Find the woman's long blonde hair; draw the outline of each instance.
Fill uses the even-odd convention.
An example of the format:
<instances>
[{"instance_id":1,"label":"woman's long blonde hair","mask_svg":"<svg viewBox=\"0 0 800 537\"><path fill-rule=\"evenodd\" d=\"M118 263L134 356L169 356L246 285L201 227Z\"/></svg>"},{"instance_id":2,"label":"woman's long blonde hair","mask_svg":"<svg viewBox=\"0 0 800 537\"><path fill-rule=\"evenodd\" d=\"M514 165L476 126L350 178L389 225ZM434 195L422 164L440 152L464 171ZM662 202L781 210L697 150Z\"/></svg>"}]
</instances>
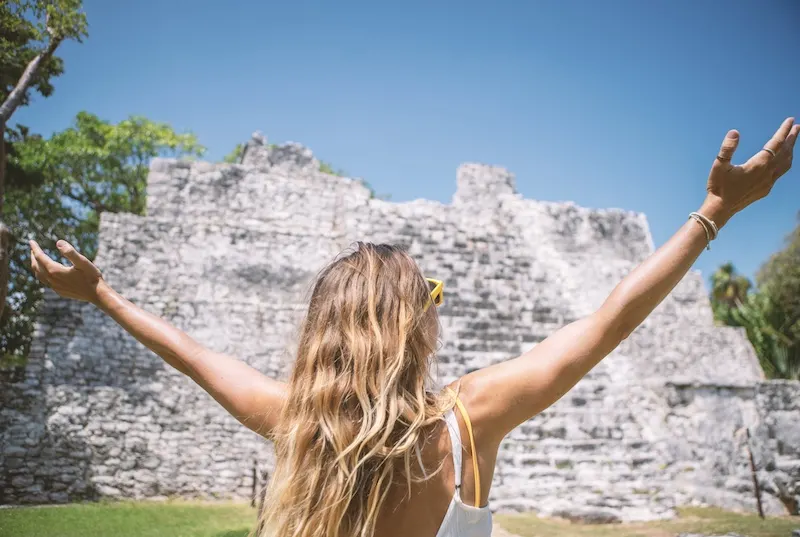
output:
<instances>
[{"instance_id":1,"label":"woman's long blonde hair","mask_svg":"<svg viewBox=\"0 0 800 537\"><path fill-rule=\"evenodd\" d=\"M289 384L289 394L275 437L276 467L268 492L259 536L294 537L373 537L378 514L392 485L404 480L409 488L419 477L416 448L422 445L431 427L453 403L426 389L439 332L435 306L426 307L430 296L427 282L413 259L398 246L357 243L353 251L328 265L315 283L306 317L301 328L297 357Z\"/></svg>"}]
</instances>

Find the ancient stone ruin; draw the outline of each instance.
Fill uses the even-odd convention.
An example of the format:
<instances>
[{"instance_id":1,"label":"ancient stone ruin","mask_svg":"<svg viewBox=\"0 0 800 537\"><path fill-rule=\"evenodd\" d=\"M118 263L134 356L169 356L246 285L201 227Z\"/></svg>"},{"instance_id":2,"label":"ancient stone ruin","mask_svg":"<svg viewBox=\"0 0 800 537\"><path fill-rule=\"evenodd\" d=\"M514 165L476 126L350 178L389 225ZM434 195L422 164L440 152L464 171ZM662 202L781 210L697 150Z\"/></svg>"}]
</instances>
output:
<instances>
[{"instance_id":1,"label":"ancient stone ruin","mask_svg":"<svg viewBox=\"0 0 800 537\"><path fill-rule=\"evenodd\" d=\"M270 375L286 375L297 325L312 278L323 265L358 238L405 244L427 274L446 279L447 301L442 310L443 346L438 354L440 382L524 352L559 327L593 311L616 283L654 248L644 215L616 210L590 210L567 203L549 203L524 199L516 192L512 173L496 167L468 163L458 168L456 192L450 205L424 200L397 204L374 198L359 181L325 174L309 150L297 144L271 146L254 136L238 165L156 160L149 175L147 216L103 214L97 263L110 283L126 297L168 320L215 349L235 355ZM747 428L767 513L796 512L800 494L800 382L765 381L752 349L741 330L715 326L701 276L692 272L638 330L558 403L516 430L502 446L490 501L494 508L596 520L639 520L670 516L678 505L703 504L753 511L756 504L744 432ZM63 300L48 291L27 370L0 385L0 503L23 504L100 498L207 497L250 497L254 462L269 469L269 445L239 424L194 384L169 367L90 305Z\"/></svg>"}]
</instances>

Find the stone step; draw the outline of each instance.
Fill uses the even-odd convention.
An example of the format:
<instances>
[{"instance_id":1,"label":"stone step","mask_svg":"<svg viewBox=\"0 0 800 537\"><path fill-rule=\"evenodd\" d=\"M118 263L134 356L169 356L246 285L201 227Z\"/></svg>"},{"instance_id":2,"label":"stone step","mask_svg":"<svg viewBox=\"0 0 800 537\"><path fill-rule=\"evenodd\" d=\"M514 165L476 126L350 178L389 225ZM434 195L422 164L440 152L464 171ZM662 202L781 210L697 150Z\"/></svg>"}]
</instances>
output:
<instances>
[{"instance_id":1,"label":"stone step","mask_svg":"<svg viewBox=\"0 0 800 537\"><path fill-rule=\"evenodd\" d=\"M521 426L509 438L532 442L539 442L552 439L569 440L573 441L596 440L618 442L631 435L631 423L620 420L609 414L577 409L566 409L566 412L556 409L549 414L539 416Z\"/></svg>"},{"instance_id":2,"label":"stone step","mask_svg":"<svg viewBox=\"0 0 800 537\"><path fill-rule=\"evenodd\" d=\"M659 461L658 457L644 454L632 455L621 454L615 455L582 455L559 454L545 455L538 453L498 453L498 460L517 466L553 468L558 470L573 468L580 466L623 467L639 468L650 463Z\"/></svg>"},{"instance_id":3,"label":"stone step","mask_svg":"<svg viewBox=\"0 0 800 537\"><path fill-rule=\"evenodd\" d=\"M599 419L604 419L612 423L619 416L611 414L610 409L584 404L584 398L580 397L564 398L556 405L538 414L525 424L532 424L553 418L563 417L569 419L582 419L588 417ZM600 402L605 400L602 398L596 398L595 401Z\"/></svg>"},{"instance_id":4,"label":"stone step","mask_svg":"<svg viewBox=\"0 0 800 537\"><path fill-rule=\"evenodd\" d=\"M554 438L534 439L525 436L521 437L512 436L500 446L500 453L526 453L545 452L549 453L558 452L566 454L585 453L595 455L599 455L608 453L630 455L635 454L647 454L652 452L652 447L650 443L644 440L612 439L582 439L578 440Z\"/></svg>"},{"instance_id":5,"label":"stone step","mask_svg":"<svg viewBox=\"0 0 800 537\"><path fill-rule=\"evenodd\" d=\"M627 467L588 467L556 468L539 466L533 467L516 468L513 474L515 478L537 480L542 479L569 482L603 479L607 482L624 482L628 481L635 482L644 478L648 477L647 472L643 472ZM658 476L657 470L653 469L649 476L654 478Z\"/></svg>"},{"instance_id":6,"label":"stone step","mask_svg":"<svg viewBox=\"0 0 800 537\"><path fill-rule=\"evenodd\" d=\"M528 483L526 488L522 483L515 483L519 488L517 495L506 497L495 497L494 493L490 497L490 502L524 499L533 500L537 499L568 498L570 502L582 505L602 505L619 507L624 506L642 506L654 503L668 503L672 501L672 497L659 489L640 487L632 487L628 489L614 489L607 484L599 485L595 488L580 487L577 482L569 482L557 487L544 485L542 486L538 483Z\"/></svg>"},{"instance_id":7,"label":"stone step","mask_svg":"<svg viewBox=\"0 0 800 537\"><path fill-rule=\"evenodd\" d=\"M643 479L650 480L655 483L660 478L661 473L657 467L642 469L636 466L616 465L590 465L585 464L569 467L554 467L538 466L516 467L512 473L501 472L501 477L505 478L510 476L515 478L569 482L580 482L598 480L606 483L613 482L638 482Z\"/></svg>"},{"instance_id":8,"label":"stone step","mask_svg":"<svg viewBox=\"0 0 800 537\"><path fill-rule=\"evenodd\" d=\"M800 476L800 459L783 456L777 456L775 461L777 469L785 472L791 475Z\"/></svg>"},{"instance_id":9,"label":"stone step","mask_svg":"<svg viewBox=\"0 0 800 537\"><path fill-rule=\"evenodd\" d=\"M663 488L635 480L615 482L594 480L564 482L544 481L534 481L529 479L517 478L515 479L503 479L503 485L513 483L518 489L516 493L527 498L533 498L566 493L569 498L580 498L614 497L624 502L637 503L645 502L651 498L667 498ZM496 494L493 490L492 495L502 496L502 493Z\"/></svg>"},{"instance_id":10,"label":"stone step","mask_svg":"<svg viewBox=\"0 0 800 537\"><path fill-rule=\"evenodd\" d=\"M640 481L620 482L591 481L555 482L528 480L508 480L503 482L504 487L496 493L493 489L490 499L491 505L498 510L519 510L539 512L548 512L547 505L568 500L571 505L578 505L612 509L647 509L659 511L672 509L675 501L670 494L664 492L661 488L645 484ZM502 494L510 483L518 491L514 496Z\"/></svg>"}]
</instances>

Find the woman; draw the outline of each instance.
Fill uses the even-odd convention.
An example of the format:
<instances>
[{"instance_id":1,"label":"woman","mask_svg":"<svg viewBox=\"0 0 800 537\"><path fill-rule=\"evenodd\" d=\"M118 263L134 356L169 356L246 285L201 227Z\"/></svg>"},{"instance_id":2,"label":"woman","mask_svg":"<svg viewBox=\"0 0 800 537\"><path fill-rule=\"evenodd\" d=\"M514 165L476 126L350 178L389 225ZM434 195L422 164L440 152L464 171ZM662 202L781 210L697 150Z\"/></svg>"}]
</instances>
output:
<instances>
[{"instance_id":1,"label":"woman","mask_svg":"<svg viewBox=\"0 0 800 537\"><path fill-rule=\"evenodd\" d=\"M263 533L295 537L490 536L491 516L487 503L499 443L511 430L557 401L623 340L650 314L686 273L702 251L733 215L768 194L775 181L791 167L793 149L800 127L790 118L785 121L763 148L740 167L730 164L740 137L735 130L728 133L710 171L705 203L674 236L621 282L596 312L563 328L520 357L466 375L439 394L425 390L438 337L437 307L442 301L442 283L425 278L413 260L397 247L359 243L354 251L337 259L318 276L302 328L296 362L288 384L265 377L239 360L210 351L164 321L134 306L109 287L95 266L62 240L57 249L72 263L68 268L52 260L32 241L32 268L39 279L62 296L94 303L152 351L199 384L242 423L275 442L277 460Z\"/></svg>"}]
</instances>

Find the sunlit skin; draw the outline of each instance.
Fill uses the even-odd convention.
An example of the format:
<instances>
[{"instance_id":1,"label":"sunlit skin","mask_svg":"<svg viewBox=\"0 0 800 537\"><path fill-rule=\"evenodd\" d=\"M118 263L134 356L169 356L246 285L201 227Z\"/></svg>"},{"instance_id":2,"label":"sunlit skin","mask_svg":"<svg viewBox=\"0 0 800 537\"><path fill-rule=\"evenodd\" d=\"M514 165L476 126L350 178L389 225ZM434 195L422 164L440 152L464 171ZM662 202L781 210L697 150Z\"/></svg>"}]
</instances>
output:
<instances>
[{"instance_id":1,"label":"sunlit skin","mask_svg":"<svg viewBox=\"0 0 800 537\"><path fill-rule=\"evenodd\" d=\"M708 244L702 224L689 219L671 238L618 284L602 305L592 314L560 329L522 356L472 372L454 383L471 418L475 432L477 454L465 452L461 497L471 505L474 486L471 458L477 456L482 485L480 504L486 506L499 444L510 431L557 401L636 329L681 280ZM170 365L191 378L243 424L267 438L275 428L288 392L287 384L265 376L241 361L205 347L170 324L126 300L104 281L99 270L63 239L56 244L59 251L70 263L66 267L47 256L35 241L31 241L32 269L38 279L61 296L92 303ZM712 164L706 187L706 199L696 211L715 222L721 232L729 220L754 202L768 195L776 181L791 168L793 150L800 128L791 117L784 121L764 147L739 166L732 163L739 140L739 132L729 130L716 157L711 155ZM434 465L444 461L444 470L409 497L404 497L405 489L391 495L392 509L383 509L378 517L376 535L391 537L414 535L434 537L453 490L452 467L449 462L450 444L442 426L431 430L432 442L425 448L424 459ZM431 314L429 328L432 339L439 336L436 316ZM461 422L462 439L467 433Z\"/></svg>"}]
</instances>

